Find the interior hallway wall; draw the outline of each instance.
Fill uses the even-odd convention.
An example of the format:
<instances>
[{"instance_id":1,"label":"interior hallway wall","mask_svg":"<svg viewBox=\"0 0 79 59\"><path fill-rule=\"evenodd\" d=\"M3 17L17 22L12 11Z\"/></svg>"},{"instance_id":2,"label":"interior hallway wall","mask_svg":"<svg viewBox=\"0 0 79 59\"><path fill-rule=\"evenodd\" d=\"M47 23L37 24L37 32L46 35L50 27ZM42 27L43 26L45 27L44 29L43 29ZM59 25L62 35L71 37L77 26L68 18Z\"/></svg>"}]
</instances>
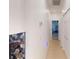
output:
<instances>
[{"instance_id":1,"label":"interior hallway wall","mask_svg":"<svg viewBox=\"0 0 79 59\"><path fill-rule=\"evenodd\" d=\"M70 15L68 14L70 14L69 10L68 12L64 17L64 19L63 17L61 21L60 19L59 28L59 36L61 43L61 45L65 51L68 58L69 59L70 53L70 28L69 30L70 26L70 22L69 18L70 20Z\"/></svg>"},{"instance_id":2,"label":"interior hallway wall","mask_svg":"<svg viewBox=\"0 0 79 59\"><path fill-rule=\"evenodd\" d=\"M25 12L25 8L24 10L25 6L24 8L25 4L24 6L25 0L9 0L9 34L12 34L20 32L24 32L24 25L25 13L24 15Z\"/></svg>"},{"instance_id":3,"label":"interior hallway wall","mask_svg":"<svg viewBox=\"0 0 79 59\"><path fill-rule=\"evenodd\" d=\"M62 16L65 12L66 11L68 12L63 16L61 18L59 24L59 40L60 38L62 48L64 49L68 58L69 59L70 59L70 10L67 11L68 8L70 7L69 4L70 3L69 0L65 0L64 5L62 11L65 11L63 12L62 12Z\"/></svg>"},{"instance_id":4,"label":"interior hallway wall","mask_svg":"<svg viewBox=\"0 0 79 59\"><path fill-rule=\"evenodd\" d=\"M45 4L46 0L33 0L35 1L31 0L10 0L10 9L9 7L10 11L9 11L10 13L9 18L10 16L9 23L9 33L12 34L20 32L26 32L26 59L46 59L48 45L49 33L49 29L48 25L49 27L48 20L48 14L46 10L47 10L46 7L46 2Z\"/></svg>"},{"instance_id":5,"label":"interior hallway wall","mask_svg":"<svg viewBox=\"0 0 79 59\"><path fill-rule=\"evenodd\" d=\"M26 15L25 26L27 27L25 27L27 35L26 38L27 36L27 44L28 42L27 46L26 57L28 59L46 59L47 53L48 44L49 34L49 30L48 32L49 29L48 24L49 26L48 21L48 15L46 9L46 5L45 0L33 0L35 1L31 0L26 0Z\"/></svg>"}]
</instances>

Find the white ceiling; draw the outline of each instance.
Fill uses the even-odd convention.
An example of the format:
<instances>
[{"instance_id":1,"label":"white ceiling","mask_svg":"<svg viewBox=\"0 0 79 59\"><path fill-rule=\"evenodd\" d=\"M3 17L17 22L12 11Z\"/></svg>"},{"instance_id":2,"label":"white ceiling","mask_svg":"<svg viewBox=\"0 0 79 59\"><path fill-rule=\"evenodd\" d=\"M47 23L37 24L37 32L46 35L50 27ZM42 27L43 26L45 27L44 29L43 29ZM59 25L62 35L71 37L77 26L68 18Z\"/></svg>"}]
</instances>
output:
<instances>
[{"instance_id":1,"label":"white ceiling","mask_svg":"<svg viewBox=\"0 0 79 59\"><path fill-rule=\"evenodd\" d=\"M60 0L60 5L53 5L53 0L47 0L47 7L50 11L51 13L55 13L59 12L57 13L61 12L62 8L63 8L64 0Z\"/></svg>"}]
</instances>

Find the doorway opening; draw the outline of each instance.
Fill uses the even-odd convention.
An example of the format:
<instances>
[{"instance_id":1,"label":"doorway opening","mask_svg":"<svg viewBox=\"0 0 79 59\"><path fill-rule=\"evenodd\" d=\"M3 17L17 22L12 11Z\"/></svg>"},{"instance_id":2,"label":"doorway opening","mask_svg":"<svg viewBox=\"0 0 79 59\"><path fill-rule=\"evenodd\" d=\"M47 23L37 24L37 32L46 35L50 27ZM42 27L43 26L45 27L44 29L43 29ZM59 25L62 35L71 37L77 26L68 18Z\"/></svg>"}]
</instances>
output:
<instances>
[{"instance_id":1,"label":"doorway opening","mask_svg":"<svg viewBox=\"0 0 79 59\"><path fill-rule=\"evenodd\" d=\"M56 40L58 40L58 32L59 34L58 27L59 29L58 24L59 23L58 20L53 20L52 23L52 38Z\"/></svg>"}]
</instances>

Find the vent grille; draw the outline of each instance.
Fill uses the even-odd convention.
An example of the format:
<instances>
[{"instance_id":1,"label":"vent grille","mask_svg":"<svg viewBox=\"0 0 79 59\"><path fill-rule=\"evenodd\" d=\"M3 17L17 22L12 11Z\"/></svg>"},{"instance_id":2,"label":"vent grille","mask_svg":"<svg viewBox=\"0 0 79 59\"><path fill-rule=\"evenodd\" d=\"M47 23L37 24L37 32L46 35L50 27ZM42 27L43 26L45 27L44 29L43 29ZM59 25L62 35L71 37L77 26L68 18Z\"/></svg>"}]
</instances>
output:
<instances>
[{"instance_id":1,"label":"vent grille","mask_svg":"<svg viewBox=\"0 0 79 59\"><path fill-rule=\"evenodd\" d=\"M53 5L60 5L60 0L53 0Z\"/></svg>"}]
</instances>

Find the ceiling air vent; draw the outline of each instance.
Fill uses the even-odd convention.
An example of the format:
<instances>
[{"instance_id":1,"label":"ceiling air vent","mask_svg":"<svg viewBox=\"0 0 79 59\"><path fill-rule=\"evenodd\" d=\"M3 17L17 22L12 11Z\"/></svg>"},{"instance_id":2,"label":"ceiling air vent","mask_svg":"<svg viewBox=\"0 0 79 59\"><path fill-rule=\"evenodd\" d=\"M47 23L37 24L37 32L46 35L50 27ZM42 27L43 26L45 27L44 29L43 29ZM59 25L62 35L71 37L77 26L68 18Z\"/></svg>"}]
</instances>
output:
<instances>
[{"instance_id":1,"label":"ceiling air vent","mask_svg":"<svg viewBox=\"0 0 79 59\"><path fill-rule=\"evenodd\" d=\"M60 0L53 0L53 5L57 5L56 6L60 5Z\"/></svg>"}]
</instances>

